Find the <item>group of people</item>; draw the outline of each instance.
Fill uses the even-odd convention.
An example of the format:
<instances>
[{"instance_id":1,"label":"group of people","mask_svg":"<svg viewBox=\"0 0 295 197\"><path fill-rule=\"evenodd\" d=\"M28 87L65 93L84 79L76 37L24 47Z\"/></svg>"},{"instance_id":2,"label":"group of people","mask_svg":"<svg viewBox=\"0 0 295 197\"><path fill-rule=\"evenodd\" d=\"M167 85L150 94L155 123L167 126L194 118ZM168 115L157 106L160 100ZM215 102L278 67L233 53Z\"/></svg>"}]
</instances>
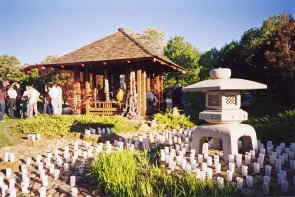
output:
<instances>
[{"instance_id":1,"label":"group of people","mask_svg":"<svg viewBox=\"0 0 295 197\"><path fill-rule=\"evenodd\" d=\"M44 95L40 96L40 92L35 89L33 85L27 85L24 90L20 84L16 82L11 84L5 81L0 81L0 122L4 122L4 115L5 113L12 118L22 118L31 117L39 114L37 106L39 99L42 99L44 103L43 113L54 114L62 114L62 91L61 87L56 84L48 85L45 86L45 91Z\"/></svg>"}]
</instances>

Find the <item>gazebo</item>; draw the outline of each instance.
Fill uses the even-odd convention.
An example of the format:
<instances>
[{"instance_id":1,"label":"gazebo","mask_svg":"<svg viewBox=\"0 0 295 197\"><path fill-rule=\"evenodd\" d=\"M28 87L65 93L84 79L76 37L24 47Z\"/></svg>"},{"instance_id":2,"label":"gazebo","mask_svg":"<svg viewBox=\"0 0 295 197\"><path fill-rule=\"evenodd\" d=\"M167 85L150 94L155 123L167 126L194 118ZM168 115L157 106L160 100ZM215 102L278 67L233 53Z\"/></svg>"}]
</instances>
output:
<instances>
[{"instance_id":1,"label":"gazebo","mask_svg":"<svg viewBox=\"0 0 295 197\"><path fill-rule=\"evenodd\" d=\"M141 116L145 117L147 113L147 96L154 95L156 99L156 107L158 111L163 101L163 74L167 72L180 72L184 73L185 69L171 61L162 55L149 48L126 32L123 28L119 28L118 31L110 35L74 51L61 57L52 63L42 65L43 68L49 68L62 69L66 70L72 74L74 80L73 89L73 111L78 114L82 113L89 114L107 115L120 114L124 111L131 116ZM118 99L118 93L121 94L122 99Z\"/></svg>"}]
</instances>

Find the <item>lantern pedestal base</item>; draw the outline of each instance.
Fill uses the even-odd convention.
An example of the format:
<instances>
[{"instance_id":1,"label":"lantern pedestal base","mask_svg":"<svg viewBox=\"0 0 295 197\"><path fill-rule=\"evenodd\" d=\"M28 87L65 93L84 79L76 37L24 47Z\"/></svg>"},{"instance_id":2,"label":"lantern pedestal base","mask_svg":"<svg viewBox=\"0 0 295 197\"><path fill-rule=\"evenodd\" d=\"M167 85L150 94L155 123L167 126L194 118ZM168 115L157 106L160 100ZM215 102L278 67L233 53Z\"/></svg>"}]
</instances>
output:
<instances>
[{"instance_id":1,"label":"lantern pedestal base","mask_svg":"<svg viewBox=\"0 0 295 197\"><path fill-rule=\"evenodd\" d=\"M202 146L208 136L213 138L213 148L221 148L220 145L222 146L223 154L223 159L228 161L228 155L234 155L238 154L238 140L242 140L243 146L247 147L251 150L257 150L257 140L256 133L253 127L249 125L245 124L235 124L207 124L196 127L193 133L192 148L194 148L197 154L202 152ZM220 141L217 140L220 139Z\"/></svg>"}]
</instances>

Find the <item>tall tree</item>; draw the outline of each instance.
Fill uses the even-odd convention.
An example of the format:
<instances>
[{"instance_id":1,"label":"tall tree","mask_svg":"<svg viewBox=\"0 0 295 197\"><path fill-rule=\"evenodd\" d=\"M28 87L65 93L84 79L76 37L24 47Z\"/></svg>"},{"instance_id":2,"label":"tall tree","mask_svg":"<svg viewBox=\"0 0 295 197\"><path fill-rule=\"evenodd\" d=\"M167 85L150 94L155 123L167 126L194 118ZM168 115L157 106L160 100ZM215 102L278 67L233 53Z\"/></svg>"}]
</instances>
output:
<instances>
[{"instance_id":1,"label":"tall tree","mask_svg":"<svg viewBox=\"0 0 295 197\"><path fill-rule=\"evenodd\" d=\"M288 106L295 108L295 88L291 88L295 86L295 21L292 15L284 13L276 17L279 22L270 39L270 44L264 54L267 60L268 75L272 86L275 92L279 93L284 102Z\"/></svg>"},{"instance_id":2,"label":"tall tree","mask_svg":"<svg viewBox=\"0 0 295 197\"><path fill-rule=\"evenodd\" d=\"M219 63L221 62L221 58L219 50L215 48L214 48L210 50L201 54L199 61L200 68L200 72L199 74L200 80L204 80L209 79L209 72L210 70L215 68L223 66Z\"/></svg>"},{"instance_id":3,"label":"tall tree","mask_svg":"<svg viewBox=\"0 0 295 197\"><path fill-rule=\"evenodd\" d=\"M268 61L272 64L269 65L282 72L282 76L287 77L289 77L294 80L295 78L295 21L291 14L282 14L280 17L280 22L279 28L275 31L275 35L271 38L271 45L270 49L265 52L265 55Z\"/></svg>"},{"instance_id":4,"label":"tall tree","mask_svg":"<svg viewBox=\"0 0 295 197\"><path fill-rule=\"evenodd\" d=\"M177 64L187 69L187 71L185 74L181 73L168 73L165 78L165 87L171 87L176 84L181 84L179 85L185 86L196 82L199 81L199 77L200 67L198 63L200 56L200 54L198 50L189 43L185 41L183 37L179 36L175 36L175 37L169 40L166 47L164 49L164 55L171 60Z\"/></svg>"},{"instance_id":5,"label":"tall tree","mask_svg":"<svg viewBox=\"0 0 295 197\"><path fill-rule=\"evenodd\" d=\"M232 69L232 76L235 77L245 78L268 84L268 93L275 96L284 104L293 108L295 107L295 89L289 87L295 87L295 23L292 15L283 13L282 14L270 17L264 21L261 27L257 28L252 28L244 32L239 41L234 41L224 46L217 52L218 56L216 65L224 67L228 67ZM212 57L210 52L205 52L201 58L199 63L204 67L203 70L214 62L215 57Z\"/></svg>"},{"instance_id":6,"label":"tall tree","mask_svg":"<svg viewBox=\"0 0 295 197\"><path fill-rule=\"evenodd\" d=\"M45 58L45 59L40 62L43 64L45 64L52 63L57 60L60 56L56 54L52 55L50 55L46 57Z\"/></svg>"},{"instance_id":7,"label":"tall tree","mask_svg":"<svg viewBox=\"0 0 295 197\"><path fill-rule=\"evenodd\" d=\"M14 56L5 55L1 55L0 58L0 80L5 81L16 81L18 82L24 79L25 75L20 70L20 61Z\"/></svg>"},{"instance_id":8,"label":"tall tree","mask_svg":"<svg viewBox=\"0 0 295 197\"><path fill-rule=\"evenodd\" d=\"M162 53L164 48L166 44L165 42L166 34L155 28L149 27L150 28L146 28L142 33L136 33L133 31L129 29L127 29L127 32L133 36L135 38L139 40L147 46L152 49L159 53Z\"/></svg>"}]
</instances>

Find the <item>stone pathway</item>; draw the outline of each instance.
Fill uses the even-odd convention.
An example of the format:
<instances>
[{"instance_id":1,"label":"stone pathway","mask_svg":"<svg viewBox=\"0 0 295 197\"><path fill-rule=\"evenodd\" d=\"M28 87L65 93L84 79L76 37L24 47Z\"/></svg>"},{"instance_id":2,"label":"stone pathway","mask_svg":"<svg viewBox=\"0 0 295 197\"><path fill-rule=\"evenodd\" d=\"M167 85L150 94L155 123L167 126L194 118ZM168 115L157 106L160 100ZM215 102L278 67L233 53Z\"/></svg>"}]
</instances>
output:
<instances>
[{"instance_id":1,"label":"stone pathway","mask_svg":"<svg viewBox=\"0 0 295 197\"><path fill-rule=\"evenodd\" d=\"M295 162L293 168L291 164L294 160L295 142L288 147L283 143L278 146L267 144L258 143L259 147L259 151L251 151L245 154L233 155L231 163L224 161L221 156L222 152L217 150L210 149L210 142L205 144L203 149L203 153L198 155L192 147L190 142L192 134L192 130L182 130L142 133L128 133L121 136L109 135L90 135L96 139L104 141L99 143L94 143L78 140L78 141L63 139L31 141L27 141L20 145L0 148L0 187L5 185L11 189L5 190L7 195L13 196L13 192L16 191L16 196L41 196L42 190L45 188L47 196L100 196L97 188L97 184L86 175L89 173L90 165L94 158L93 155L105 149L110 152L126 149L142 149L161 144L165 147L161 151L160 164L170 172L173 171L179 172L194 173L197 179L203 181L210 179L222 181L223 185L227 183L237 185L237 182L242 181L240 187L246 195L250 196L259 194L260 195L268 190L279 195L295 195ZM259 163L259 157L263 156L263 165L258 172L254 173L254 163ZM271 166L271 171L268 177L265 173L266 165ZM7 177L6 168L12 169L12 178ZM27 192L23 190L22 186L26 185L26 178L28 178ZM245 167L247 168L247 176L242 172ZM250 177L253 180L252 187L249 181ZM230 174L228 171L232 171L232 178L229 178ZM246 157L250 158L249 163L246 162ZM229 165L234 166L231 170ZM74 176L76 181L71 180ZM12 162L8 161L10 159L14 160ZM55 174L59 172L59 177ZM15 179L16 184L12 184ZM220 164L220 172L218 169ZM3 180L1 184L1 176Z\"/></svg>"},{"instance_id":2,"label":"stone pathway","mask_svg":"<svg viewBox=\"0 0 295 197\"><path fill-rule=\"evenodd\" d=\"M0 148L0 180L2 175L5 184L9 186L9 178L6 177L6 168L12 168L12 176L15 180L16 196L23 196L27 197L32 196L40 196L40 190L43 185L38 168L40 164L43 164L45 173L47 175L48 183L46 187L46 192L47 196L71 196L72 187L70 181L70 176L76 176L76 182L75 186L78 190L78 196L99 196L97 192L97 183L93 182L90 178L85 175L89 172L89 165L92 159L93 158L83 158L82 153L86 151L86 143L88 147L90 143L86 142L80 142L79 145L80 153L74 164L68 161L72 165L69 165L69 169L66 173L63 167L67 160L63 156L64 151L68 146L70 158L74 155L73 149L74 147L74 141L65 139L60 140L56 139L57 140L52 140L28 141L20 145L14 146L9 146ZM31 160L30 164L25 166L29 180L28 192L23 194L21 186L23 181L22 179L21 166L26 164L27 160ZM46 167L46 159L50 157L51 154L50 164L54 164L54 168L60 170L60 174L58 179L54 179L54 172L50 172L50 168L48 164ZM15 160L14 162L4 161L5 153L14 153ZM57 162L57 158L55 154L58 150L58 157L62 158L63 162L62 166L58 167ZM79 167L81 162L85 162L84 172L79 174ZM37 155L41 156L40 162L37 162ZM10 193L9 189L6 190L6 196Z\"/></svg>"}]
</instances>

